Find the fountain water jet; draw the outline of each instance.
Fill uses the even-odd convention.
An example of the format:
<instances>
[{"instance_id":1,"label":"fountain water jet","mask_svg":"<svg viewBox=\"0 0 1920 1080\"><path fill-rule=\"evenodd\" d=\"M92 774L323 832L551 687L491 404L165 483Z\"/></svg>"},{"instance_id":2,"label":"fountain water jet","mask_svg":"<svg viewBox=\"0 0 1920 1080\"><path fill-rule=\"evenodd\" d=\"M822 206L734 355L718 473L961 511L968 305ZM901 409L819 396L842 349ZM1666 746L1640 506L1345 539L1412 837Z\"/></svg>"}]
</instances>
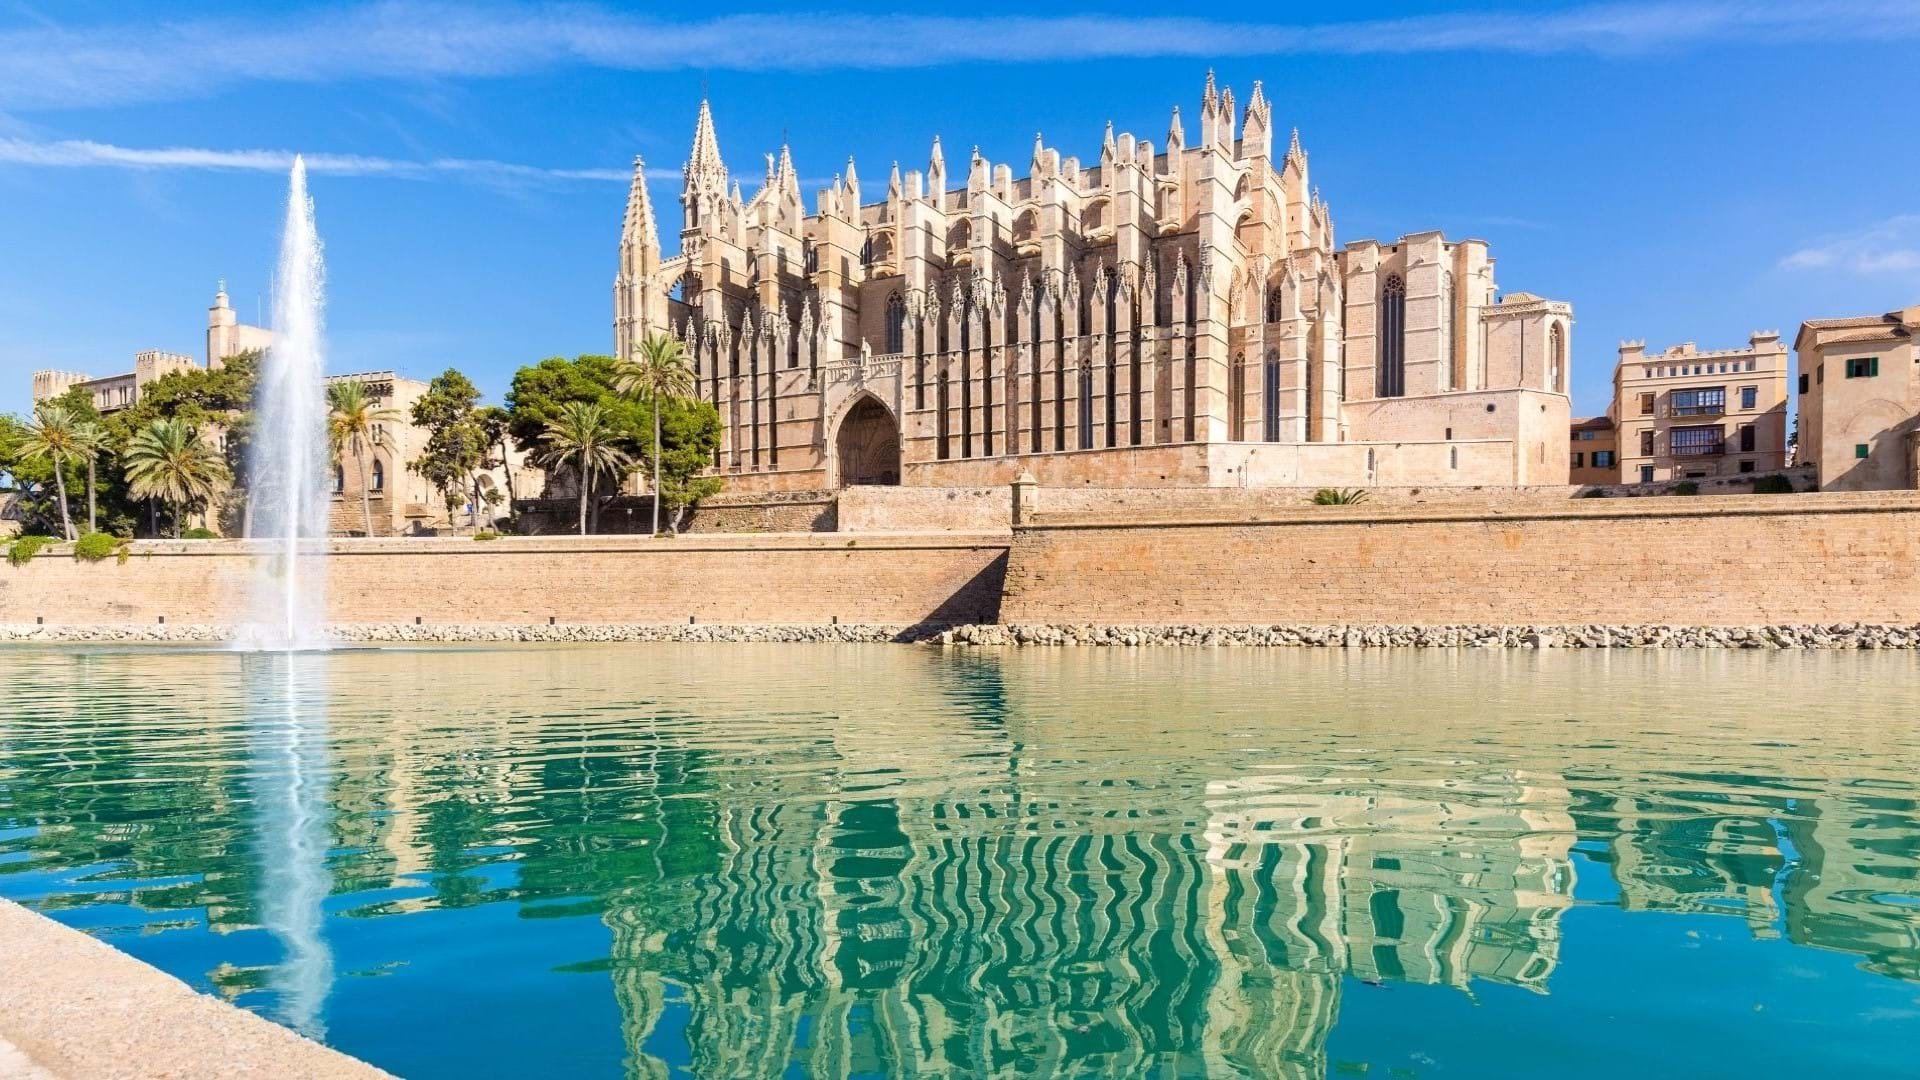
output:
<instances>
[{"instance_id":1,"label":"fountain water jet","mask_svg":"<svg viewBox=\"0 0 1920 1080\"><path fill-rule=\"evenodd\" d=\"M248 623L242 634L242 646L258 649L323 649L326 596L325 539L328 533L327 478L331 461L326 434L323 334L324 265L302 158L296 156L292 169L274 301L273 342L264 359L255 397L256 428L252 443L249 482L257 537L269 539L275 548L259 560Z\"/></svg>"}]
</instances>

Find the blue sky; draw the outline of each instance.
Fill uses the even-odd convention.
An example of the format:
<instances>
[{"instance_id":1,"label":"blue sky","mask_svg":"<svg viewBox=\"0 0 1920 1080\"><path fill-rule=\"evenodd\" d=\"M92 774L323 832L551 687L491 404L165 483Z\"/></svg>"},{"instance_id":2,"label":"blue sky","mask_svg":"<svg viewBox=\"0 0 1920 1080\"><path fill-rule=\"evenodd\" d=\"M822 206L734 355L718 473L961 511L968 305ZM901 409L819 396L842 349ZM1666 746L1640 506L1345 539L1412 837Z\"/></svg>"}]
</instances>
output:
<instances>
[{"instance_id":1,"label":"blue sky","mask_svg":"<svg viewBox=\"0 0 1920 1080\"><path fill-rule=\"evenodd\" d=\"M311 183L329 261L331 369L395 368L424 377L453 364L497 396L519 364L610 347L610 285L630 159L646 156L665 232L677 230L678 175L704 85L729 167L750 191L786 131L803 178L829 178L853 155L870 196L882 189L890 162L922 168L934 133L961 159L972 145L1023 170L1036 129L1067 154L1095 157L1105 121L1161 143L1173 104L1192 121L1207 67L1243 101L1262 78L1279 126L1297 126L1342 242L1436 228L1491 241L1501 287L1568 299L1575 305L1575 411L1603 409L1619 339L1728 348L1758 329L1920 303L1920 145L1911 128L1920 1L1526 3L1270 4L1167 19L1166 9L840 4L803 11L775 4L654 15L633 5L508 3L168 4L124 0L0 0L0 411L27 406L30 371L47 366L110 374L148 346L201 354L206 304L224 277L245 320L267 302L290 151L326 156Z\"/></svg>"}]
</instances>

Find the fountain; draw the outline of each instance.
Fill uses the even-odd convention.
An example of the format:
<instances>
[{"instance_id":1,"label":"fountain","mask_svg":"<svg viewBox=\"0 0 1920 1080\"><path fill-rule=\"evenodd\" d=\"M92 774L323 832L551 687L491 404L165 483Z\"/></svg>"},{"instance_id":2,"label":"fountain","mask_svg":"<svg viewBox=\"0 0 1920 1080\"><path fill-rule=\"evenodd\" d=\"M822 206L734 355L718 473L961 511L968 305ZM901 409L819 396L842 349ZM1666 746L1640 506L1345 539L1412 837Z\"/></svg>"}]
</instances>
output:
<instances>
[{"instance_id":1,"label":"fountain","mask_svg":"<svg viewBox=\"0 0 1920 1080\"><path fill-rule=\"evenodd\" d=\"M330 459L325 428L323 317L324 268L303 159L296 156L292 168L274 301L273 343L264 358L256 391L255 434L251 447L250 488L257 537L269 540L274 547L259 561L248 620L240 638L244 648L275 650L325 648L326 580L324 542L328 532L327 484Z\"/></svg>"}]
</instances>

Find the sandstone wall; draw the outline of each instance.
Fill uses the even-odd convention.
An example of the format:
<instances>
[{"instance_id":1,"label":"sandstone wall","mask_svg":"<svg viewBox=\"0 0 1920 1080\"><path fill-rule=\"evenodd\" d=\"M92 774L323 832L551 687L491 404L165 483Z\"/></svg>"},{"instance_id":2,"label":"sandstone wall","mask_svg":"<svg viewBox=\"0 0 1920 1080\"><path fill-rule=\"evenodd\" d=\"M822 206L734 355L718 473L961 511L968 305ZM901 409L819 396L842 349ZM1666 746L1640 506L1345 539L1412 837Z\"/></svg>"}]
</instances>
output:
<instances>
[{"instance_id":1,"label":"sandstone wall","mask_svg":"<svg viewBox=\"0 0 1920 1080\"><path fill-rule=\"evenodd\" d=\"M991 622L996 618L1008 541L1005 535L847 537L811 535L645 538L603 537L331 541L329 620L335 623L411 623L544 624L551 618L563 623L716 623L814 625L834 622L897 625ZM231 623L243 611L254 560L246 541L140 542L128 562L77 563L66 544L49 549L23 567L0 565L0 623L94 624Z\"/></svg>"},{"instance_id":2,"label":"sandstone wall","mask_svg":"<svg viewBox=\"0 0 1920 1080\"><path fill-rule=\"evenodd\" d=\"M1009 529L1011 499L1009 486L967 488L937 487L858 486L839 492L838 527L841 532L988 531Z\"/></svg>"},{"instance_id":3,"label":"sandstone wall","mask_svg":"<svg viewBox=\"0 0 1920 1080\"><path fill-rule=\"evenodd\" d=\"M1324 507L1233 516L1195 513L1060 514L1043 506L1033 524L1016 529L1001 611L1007 624L1225 624L1495 624L1661 623L1701 625L1920 621L1920 495L1878 493L1571 501L1552 508Z\"/></svg>"},{"instance_id":4,"label":"sandstone wall","mask_svg":"<svg viewBox=\"0 0 1920 1080\"><path fill-rule=\"evenodd\" d=\"M685 531L695 533L751 533L830 532L835 529L835 493L824 491L777 491L773 492L723 492L694 507L683 527ZM578 504L577 499L554 499L522 500L516 503L519 533L540 536L577 534ZM598 532L604 535L645 535L652 529L652 503L649 496L619 495L601 507Z\"/></svg>"}]
</instances>

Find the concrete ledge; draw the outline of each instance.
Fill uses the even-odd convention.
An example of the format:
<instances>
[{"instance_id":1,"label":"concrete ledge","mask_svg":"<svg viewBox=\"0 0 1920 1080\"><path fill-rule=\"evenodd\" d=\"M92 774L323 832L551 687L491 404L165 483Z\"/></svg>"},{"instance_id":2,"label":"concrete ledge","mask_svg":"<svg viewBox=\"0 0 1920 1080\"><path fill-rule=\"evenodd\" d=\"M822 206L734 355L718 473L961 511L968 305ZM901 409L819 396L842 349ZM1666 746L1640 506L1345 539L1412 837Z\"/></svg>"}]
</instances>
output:
<instances>
[{"instance_id":1,"label":"concrete ledge","mask_svg":"<svg viewBox=\"0 0 1920 1080\"><path fill-rule=\"evenodd\" d=\"M714 624L710 623L502 624L480 623L442 624L377 623L369 624L333 624L322 629L324 638L341 643L539 643L554 644L609 642L773 642L796 643L914 642L932 640L952 624ZM239 627L220 624L0 624L0 644L118 643L125 644L224 644L239 639Z\"/></svg>"},{"instance_id":2,"label":"concrete ledge","mask_svg":"<svg viewBox=\"0 0 1920 1080\"><path fill-rule=\"evenodd\" d=\"M942 645L991 646L1223 646L1377 648L1692 648L1878 650L1920 650L1920 625L1859 624L1744 626L1607 625L1314 625L1292 624L1258 625L985 625L958 627L943 632L935 639Z\"/></svg>"},{"instance_id":3,"label":"concrete ledge","mask_svg":"<svg viewBox=\"0 0 1920 1080\"><path fill-rule=\"evenodd\" d=\"M184 983L105 944L8 901L0 900L0 1076L86 1080L149 1077L298 1077L331 1080L373 1080L390 1074L309 1040L246 1011L191 989Z\"/></svg>"},{"instance_id":4,"label":"concrete ledge","mask_svg":"<svg viewBox=\"0 0 1920 1080\"><path fill-rule=\"evenodd\" d=\"M1559 505L1461 506L1369 506L1365 504L1337 506L1266 507L1227 511L1199 508L1164 510L1141 508L1124 512L1048 512L1043 488L1039 513L1018 530L1239 527L1248 525L1293 526L1418 523L1484 523L1541 520L1597 520L1666 517L1685 518L1870 513L1920 513L1920 492L1818 493L1700 497L1673 496L1611 499L1573 499Z\"/></svg>"}]
</instances>

